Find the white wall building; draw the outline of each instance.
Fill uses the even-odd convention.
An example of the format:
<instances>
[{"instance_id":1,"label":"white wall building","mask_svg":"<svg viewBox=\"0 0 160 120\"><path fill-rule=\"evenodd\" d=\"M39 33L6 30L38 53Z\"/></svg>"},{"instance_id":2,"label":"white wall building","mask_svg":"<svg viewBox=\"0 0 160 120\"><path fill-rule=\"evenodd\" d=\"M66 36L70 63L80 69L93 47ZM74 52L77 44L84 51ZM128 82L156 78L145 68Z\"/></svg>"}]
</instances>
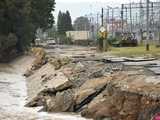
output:
<instances>
[{"instance_id":1,"label":"white wall building","mask_svg":"<svg viewBox=\"0 0 160 120\"><path fill-rule=\"evenodd\" d=\"M90 40L91 39L91 35L89 31L67 31L66 33L67 37L70 37L71 38L73 42L78 41L84 41L82 40L86 41L84 40Z\"/></svg>"}]
</instances>

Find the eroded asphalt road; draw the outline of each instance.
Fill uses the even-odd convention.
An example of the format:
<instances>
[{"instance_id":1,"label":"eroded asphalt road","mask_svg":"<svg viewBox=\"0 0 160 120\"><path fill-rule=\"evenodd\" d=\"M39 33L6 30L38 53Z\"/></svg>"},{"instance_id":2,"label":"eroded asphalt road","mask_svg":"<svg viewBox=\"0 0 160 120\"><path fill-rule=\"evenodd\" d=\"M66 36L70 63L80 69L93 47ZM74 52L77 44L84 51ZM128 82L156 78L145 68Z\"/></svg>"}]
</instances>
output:
<instances>
[{"instance_id":1,"label":"eroded asphalt road","mask_svg":"<svg viewBox=\"0 0 160 120\"><path fill-rule=\"evenodd\" d=\"M77 115L66 114L62 113L56 113L50 114L43 112L36 112L40 109L36 108L35 109L29 108L25 108L24 106L26 101L27 95L27 91L25 78L23 75L23 67L25 67L26 66L22 66L24 62L26 62L30 61L30 59L25 57L26 58L20 58L21 60L17 62L15 62L11 64L0 64L0 120L86 120Z\"/></svg>"}]
</instances>

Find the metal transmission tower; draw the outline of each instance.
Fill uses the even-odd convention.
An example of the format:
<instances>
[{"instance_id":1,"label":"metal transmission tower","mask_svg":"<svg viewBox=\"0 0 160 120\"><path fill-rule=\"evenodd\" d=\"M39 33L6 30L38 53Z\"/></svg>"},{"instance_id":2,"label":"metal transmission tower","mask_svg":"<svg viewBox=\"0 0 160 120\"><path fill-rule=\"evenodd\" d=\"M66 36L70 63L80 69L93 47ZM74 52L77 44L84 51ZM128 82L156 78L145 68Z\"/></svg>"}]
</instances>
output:
<instances>
[{"instance_id":1,"label":"metal transmission tower","mask_svg":"<svg viewBox=\"0 0 160 120\"><path fill-rule=\"evenodd\" d=\"M129 16L130 14L130 33L134 32L133 31L133 25L132 21L133 23L132 16L132 4L130 2L130 7L129 8L130 12Z\"/></svg>"},{"instance_id":2,"label":"metal transmission tower","mask_svg":"<svg viewBox=\"0 0 160 120\"><path fill-rule=\"evenodd\" d=\"M151 31L155 31L154 26L154 13L153 2L151 2L151 9L150 13L151 11L150 16L150 25Z\"/></svg>"},{"instance_id":3,"label":"metal transmission tower","mask_svg":"<svg viewBox=\"0 0 160 120\"><path fill-rule=\"evenodd\" d=\"M140 9L139 14L140 12L139 18L140 16L139 20L140 34L140 42L142 45L143 41L143 26L144 18L143 20L144 16L144 12L142 2L142 0L140 0L140 7L139 5Z\"/></svg>"},{"instance_id":4,"label":"metal transmission tower","mask_svg":"<svg viewBox=\"0 0 160 120\"><path fill-rule=\"evenodd\" d=\"M158 43L160 46L160 11L159 9L159 14L158 27L158 36L159 38L158 41L159 39Z\"/></svg>"},{"instance_id":5,"label":"metal transmission tower","mask_svg":"<svg viewBox=\"0 0 160 120\"><path fill-rule=\"evenodd\" d=\"M124 9L124 5L122 4L121 8L122 6L121 10L121 23L122 31L120 32L124 33L124 16L123 18L124 14L123 9Z\"/></svg>"},{"instance_id":6,"label":"metal transmission tower","mask_svg":"<svg viewBox=\"0 0 160 120\"><path fill-rule=\"evenodd\" d=\"M142 44L142 40L146 40L147 36L148 35L150 31L155 34L158 30L158 26L159 22L158 23L158 18L157 14L159 14L158 11L160 8L160 2L151 2L148 0L140 0L140 2L139 3L135 3L123 4L121 10L121 17L122 21L125 21L126 19L126 24L124 25L123 23L123 31L137 32L137 30L139 30L141 31L137 33L140 38ZM134 24L139 23L136 25ZM149 32L147 32L148 30Z\"/></svg>"},{"instance_id":7,"label":"metal transmission tower","mask_svg":"<svg viewBox=\"0 0 160 120\"><path fill-rule=\"evenodd\" d=\"M146 3L146 15L147 13L146 18L146 23L147 31L147 35L146 46L146 50L149 51L150 50L149 46L150 48L149 43L149 26L150 28L149 21L149 12L150 14L149 7L149 0L147 0Z\"/></svg>"},{"instance_id":8,"label":"metal transmission tower","mask_svg":"<svg viewBox=\"0 0 160 120\"><path fill-rule=\"evenodd\" d=\"M146 44L150 43L148 42L150 31L154 34L152 35L157 35L156 37L158 38L158 34L160 29L159 27L160 25L159 15L160 5L160 1L158 2L151 2L148 0L140 0L140 2L139 3L135 3L123 4L122 3L121 10L118 8L114 8L109 6L105 6L107 7L103 9L103 18L102 20L104 21L100 21L100 16L102 14L98 13L93 13L91 18L91 16L90 14L89 17L91 20L93 26L94 24L94 29L95 33L98 32L98 27L99 29L101 22L102 24L106 29L109 28L107 32L112 33L112 36L116 35L113 33L126 33L130 32L137 33L136 37L139 38L140 42L143 43L143 40L146 40Z\"/></svg>"},{"instance_id":9,"label":"metal transmission tower","mask_svg":"<svg viewBox=\"0 0 160 120\"><path fill-rule=\"evenodd\" d=\"M115 31L115 28L116 20L121 19L122 15L121 17L119 7L115 7L107 6L107 9L104 10L107 10L107 15L106 13L107 17L106 15L107 20L106 18L107 25L109 28L109 32L110 30L110 21L111 23L111 29L112 37L113 37L115 32L120 30L119 29L118 27Z\"/></svg>"},{"instance_id":10,"label":"metal transmission tower","mask_svg":"<svg viewBox=\"0 0 160 120\"><path fill-rule=\"evenodd\" d=\"M126 21L128 21L128 13L127 15L128 11L126 6L125 8L126 16ZM126 27L126 31L128 31L128 24Z\"/></svg>"}]
</instances>

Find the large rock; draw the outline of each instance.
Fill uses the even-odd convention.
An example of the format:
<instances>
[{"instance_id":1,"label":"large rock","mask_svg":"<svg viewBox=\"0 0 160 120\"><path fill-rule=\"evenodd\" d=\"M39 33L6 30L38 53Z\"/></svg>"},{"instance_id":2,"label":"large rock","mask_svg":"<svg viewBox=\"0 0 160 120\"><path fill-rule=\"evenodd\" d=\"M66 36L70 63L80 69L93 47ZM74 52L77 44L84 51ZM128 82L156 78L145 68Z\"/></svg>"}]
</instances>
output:
<instances>
[{"instance_id":1,"label":"large rock","mask_svg":"<svg viewBox=\"0 0 160 120\"><path fill-rule=\"evenodd\" d=\"M74 94L74 90L70 89L67 90L62 92L57 92L56 96L53 97L47 100L47 104L46 105L47 111L54 112L73 112L74 102L74 98L73 100Z\"/></svg>"},{"instance_id":2,"label":"large rock","mask_svg":"<svg viewBox=\"0 0 160 120\"><path fill-rule=\"evenodd\" d=\"M117 89L111 90L108 89L110 88L106 88L106 89L103 93L98 96L88 105L87 109L83 110L82 113L83 116L92 118L96 119L107 118L109 117L113 119L114 120L137 120L137 115L139 111L140 99L139 95L127 93L121 91Z\"/></svg>"},{"instance_id":3,"label":"large rock","mask_svg":"<svg viewBox=\"0 0 160 120\"><path fill-rule=\"evenodd\" d=\"M63 66L69 64L71 60L67 57L62 57L64 58L49 58L48 60L53 66L54 64L55 69L57 70L61 68Z\"/></svg>"},{"instance_id":4,"label":"large rock","mask_svg":"<svg viewBox=\"0 0 160 120\"><path fill-rule=\"evenodd\" d=\"M50 80L48 79L43 78L45 79L43 80L49 80L45 83L44 84L45 88L49 89L53 89L53 88L57 91L61 91L67 89L73 85L71 83L66 76L65 77L64 73L60 72L58 72L54 75L56 76L49 76L50 78ZM47 75L46 77L48 78ZM42 81L44 82L46 81Z\"/></svg>"},{"instance_id":5,"label":"large rock","mask_svg":"<svg viewBox=\"0 0 160 120\"><path fill-rule=\"evenodd\" d=\"M70 79L72 82L74 87L78 88L82 86L85 82L91 79L102 77L104 74L104 69L106 65L104 63L92 61L82 61L84 62L79 62L77 65L76 63L72 69L73 72L71 76L70 75Z\"/></svg>"},{"instance_id":6,"label":"large rock","mask_svg":"<svg viewBox=\"0 0 160 120\"><path fill-rule=\"evenodd\" d=\"M86 117L97 119L112 118L112 120L137 120L140 116L140 118L144 118L139 120L145 120L146 116L142 115L150 112L148 111L156 106L160 105L160 100L158 92L159 92L159 83L157 80L158 77L139 75L133 75L121 72L112 75L112 79L107 85L106 89L100 94L92 100L82 112L82 115Z\"/></svg>"},{"instance_id":7,"label":"large rock","mask_svg":"<svg viewBox=\"0 0 160 120\"><path fill-rule=\"evenodd\" d=\"M27 78L27 85L29 89L28 88L28 93L30 100L29 98L29 102L28 106L29 105L36 101L35 100L39 102L44 95L44 93L46 97L46 94L52 94L54 95L57 91L61 91L67 89L72 86L71 82L68 79L63 73L59 71L55 71L54 66L49 63L43 66L37 71L34 74Z\"/></svg>"},{"instance_id":8,"label":"large rock","mask_svg":"<svg viewBox=\"0 0 160 120\"><path fill-rule=\"evenodd\" d=\"M107 84L112 78L113 77L100 77L102 78L93 79L86 81L80 88L76 93L75 96L75 110L79 110L81 108L86 104L87 104L95 97L104 90Z\"/></svg>"},{"instance_id":9,"label":"large rock","mask_svg":"<svg viewBox=\"0 0 160 120\"><path fill-rule=\"evenodd\" d=\"M33 63L32 69L30 70L36 70L40 68L40 67L46 63L46 58L45 60L46 54L46 53L44 49L42 48L32 48L31 53L32 51L32 53L36 58L34 62Z\"/></svg>"}]
</instances>

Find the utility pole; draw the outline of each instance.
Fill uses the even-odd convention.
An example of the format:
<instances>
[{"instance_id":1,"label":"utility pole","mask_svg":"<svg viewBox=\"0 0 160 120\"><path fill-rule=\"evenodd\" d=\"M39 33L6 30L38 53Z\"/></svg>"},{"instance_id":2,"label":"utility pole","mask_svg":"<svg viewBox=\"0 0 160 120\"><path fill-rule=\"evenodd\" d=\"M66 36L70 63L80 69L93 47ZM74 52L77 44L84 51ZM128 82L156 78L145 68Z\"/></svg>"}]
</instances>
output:
<instances>
[{"instance_id":1,"label":"utility pole","mask_svg":"<svg viewBox=\"0 0 160 120\"><path fill-rule=\"evenodd\" d=\"M108 7L107 13L107 18L108 16L107 20L108 25L110 21L110 9Z\"/></svg>"},{"instance_id":2,"label":"utility pole","mask_svg":"<svg viewBox=\"0 0 160 120\"><path fill-rule=\"evenodd\" d=\"M130 2L130 33L134 32L133 31L132 24L132 4Z\"/></svg>"},{"instance_id":3,"label":"utility pole","mask_svg":"<svg viewBox=\"0 0 160 120\"><path fill-rule=\"evenodd\" d=\"M154 7L153 9L154 5L153 7L153 2L151 2L151 15L150 26L153 33L154 31Z\"/></svg>"},{"instance_id":4,"label":"utility pole","mask_svg":"<svg viewBox=\"0 0 160 120\"><path fill-rule=\"evenodd\" d=\"M104 48L104 41L102 35L100 36L100 38L98 39L98 49L102 52L104 49L103 48ZM104 26L104 9L103 8L101 9L101 29ZM100 31L99 32L100 32ZM99 33L100 34L100 33Z\"/></svg>"},{"instance_id":5,"label":"utility pole","mask_svg":"<svg viewBox=\"0 0 160 120\"><path fill-rule=\"evenodd\" d=\"M97 12L97 29L96 27L97 31L97 35L98 34L99 22L99 14Z\"/></svg>"},{"instance_id":6,"label":"utility pole","mask_svg":"<svg viewBox=\"0 0 160 120\"><path fill-rule=\"evenodd\" d=\"M113 26L114 28L113 24L114 14L114 8L112 8L112 39L113 37L113 33L114 29Z\"/></svg>"},{"instance_id":7,"label":"utility pole","mask_svg":"<svg viewBox=\"0 0 160 120\"><path fill-rule=\"evenodd\" d=\"M159 41L158 45L160 45L160 9L159 12L159 18L158 29Z\"/></svg>"},{"instance_id":8,"label":"utility pole","mask_svg":"<svg viewBox=\"0 0 160 120\"><path fill-rule=\"evenodd\" d=\"M125 10L126 14L126 22L128 23L128 15L127 12L128 14L127 10L128 12L127 7L125 7L126 11ZM128 29L128 25L126 27L126 31Z\"/></svg>"},{"instance_id":9,"label":"utility pole","mask_svg":"<svg viewBox=\"0 0 160 120\"><path fill-rule=\"evenodd\" d=\"M106 40L104 38L102 41L103 47L103 51L107 50L106 49ZM102 26L100 27L104 27L104 9L102 7Z\"/></svg>"},{"instance_id":10,"label":"utility pole","mask_svg":"<svg viewBox=\"0 0 160 120\"><path fill-rule=\"evenodd\" d=\"M109 20L110 20L109 17L109 8L105 9L107 10L106 15L106 28L108 28Z\"/></svg>"},{"instance_id":11,"label":"utility pole","mask_svg":"<svg viewBox=\"0 0 160 120\"><path fill-rule=\"evenodd\" d=\"M139 17L140 21L139 23L140 27L140 34L141 38L140 43L143 44L143 11L142 0L140 0L140 19Z\"/></svg>"},{"instance_id":12,"label":"utility pole","mask_svg":"<svg viewBox=\"0 0 160 120\"><path fill-rule=\"evenodd\" d=\"M150 50L149 39L149 0L147 0L146 4L147 3L146 11L147 15L146 19L148 20L146 20L147 24L146 22L147 26L147 34L146 47L146 51L149 51Z\"/></svg>"},{"instance_id":13,"label":"utility pole","mask_svg":"<svg viewBox=\"0 0 160 120\"><path fill-rule=\"evenodd\" d=\"M137 28L138 22L138 13L136 11L136 17L135 24L135 28ZM137 31L137 30L136 29L136 31Z\"/></svg>"},{"instance_id":14,"label":"utility pole","mask_svg":"<svg viewBox=\"0 0 160 120\"><path fill-rule=\"evenodd\" d=\"M102 12L101 17L101 26L104 26L104 9L102 7L102 11L100 12Z\"/></svg>"},{"instance_id":15,"label":"utility pole","mask_svg":"<svg viewBox=\"0 0 160 120\"><path fill-rule=\"evenodd\" d=\"M99 40L98 41L99 45L99 49L102 53L103 50L104 52L107 51L108 47L107 41L107 37L106 28L104 26L104 19L103 21L104 17L104 10L102 7L102 9L101 13L102 11L101 16L101 27L99 31Z\"/></svg>"},{"instance_id":16,"label":"utility pole","mask_svg":"<svg viewBox=\"0 0 160 120\"><path fill-rule=\"evenodd\" d=\"M124 30L124 23L123 14L124 4L122 4L121 13L121 21L122 31L121 31L123 34Z\"/></svg>"}]
</instances>

